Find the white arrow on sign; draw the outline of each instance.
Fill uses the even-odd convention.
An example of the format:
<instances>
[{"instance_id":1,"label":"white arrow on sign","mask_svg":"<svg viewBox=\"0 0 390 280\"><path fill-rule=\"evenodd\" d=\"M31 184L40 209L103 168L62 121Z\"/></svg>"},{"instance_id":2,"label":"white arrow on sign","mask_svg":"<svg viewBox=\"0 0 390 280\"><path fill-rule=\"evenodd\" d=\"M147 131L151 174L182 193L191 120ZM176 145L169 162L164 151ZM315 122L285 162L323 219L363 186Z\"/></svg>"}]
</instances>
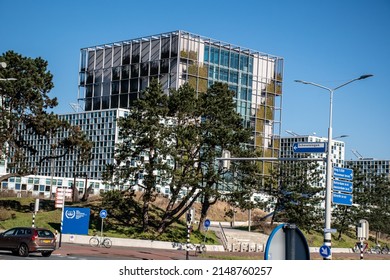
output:
<instances>
[{"instance_id":1,"label":"white arrow on sign","mask_svg":"<svg viewBox=\"0 0 390 280\"><path fill-rule=\"evenodd\" d=\"M325 245L324 245L320 247L320 252L319 252L321 256L325 258L330 256L331 255L331 251L330 247L329 247Z\"/></svg>"}]
</instances>

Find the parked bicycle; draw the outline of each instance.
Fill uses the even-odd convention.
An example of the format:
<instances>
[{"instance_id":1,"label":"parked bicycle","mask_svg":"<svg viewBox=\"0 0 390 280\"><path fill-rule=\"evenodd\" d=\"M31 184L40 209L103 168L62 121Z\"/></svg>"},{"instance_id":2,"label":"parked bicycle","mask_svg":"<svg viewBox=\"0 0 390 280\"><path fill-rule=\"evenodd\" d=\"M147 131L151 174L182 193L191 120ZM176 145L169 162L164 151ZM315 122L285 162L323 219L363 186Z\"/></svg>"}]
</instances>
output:
<instances>
[{"instance_id":1,"label":"parked bicycle","mask_svg":"<svg viewBox=\"0 0 390 280\"><path fill-rule=\"evenodd\" d=\"M199 254L207 251L207 248L205 244L201 244L187 243L173 243L174 248L175 247L178 247L179 250L183 250L194 251L196 255L197 254L199 253Z\"/></svg>"},{"instance_id":2,"label":"parked bicycle","mask_svg":"<svg viewBox=\"0 0 390 280\"><path fill-rule=\"evenodd\" d=\"M207 248L205 244L197 244L199 245L195 245L196 251L196 253L202 253L207 251Z\"/></svg>"},{"instance_id":3,"label":"parked bicycle","mask_svg":"<svg viewBox=\"0 0 390 280\"><path fill-rule=\"evenodd\" d=\"M384 254L389 254L390 253L390 249L388 245L387 244L382 248L381 253Z\"/></svg>"},{"instance_id":4,"label":"parked bicycle","mask_svg":"<svg viewBox=\"0 0 390 280\"><path fill-rule=\"evenodd\" d=\"M381 254L382 250L382 246L381 248L380 244L376 244L375 246L370 248L370 253L377 254Z\"/></svg>"},{"instance_id":5,"label":"parked bicycle","mask_svg":"<svg viewBox=\"0 0 390 280\"><path fill-rule=\"evenodd\" d=\"M390 250L389 246L387 244L384 246L383 247L379 244L378 244L370 250L372 251L370 252L377 254L389 254Z\"/></svg>"},{"instance_id":6,"label":"parked bicycle","mask_svg":"<svg viewBox=\"0 0 390 280\"><path fill-rule=\"evenodd\" d=\"M95 247L101 247L110 248L112 245L112 240L107 237L103 237L96 235L92 236L89 241L90 246Z\"/></svg>"}]
</instances>

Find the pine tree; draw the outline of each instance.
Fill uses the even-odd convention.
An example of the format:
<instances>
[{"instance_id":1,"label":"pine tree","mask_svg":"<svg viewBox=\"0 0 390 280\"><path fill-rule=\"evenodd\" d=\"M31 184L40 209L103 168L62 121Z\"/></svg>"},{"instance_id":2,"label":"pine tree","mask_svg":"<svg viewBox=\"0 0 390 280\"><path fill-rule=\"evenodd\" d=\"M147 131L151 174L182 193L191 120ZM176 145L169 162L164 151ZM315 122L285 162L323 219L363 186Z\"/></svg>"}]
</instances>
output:
<instances>
[{"instance_id":1,"label":"pine tree","mask_svg":"<svg viewBox=\"0 0 390 280\"><path fill-rule=\"evenodd\" d=\"M8 161L8 167L12 172L0 177L0 182L12 176L23 176L36 174L40 166L44 161L61 158L70 153L76 153L80 162L87 162L90 158L92 145L78 127L72 127L68 122L61 120L50 110L58 105L57 98L49 98L49 92L55 86L52 82L53 76L48 69L48 62L41 58L31 58L25 57L12 51L8 51L0 56L0 61L5 61L8 67L0 70L0 79L13 78L17 80L1 81L0 90L1 97L0 104L0 158ZM42 143L50 143L48 154L40 156L38 149L35 145L25 140L25 135L31 135ZM27 164L27 158L35 158L33 164ZM67 133L68 137L58 137L63 133Z\"/></svg>"},{"instance_id":2,"label":"pine tree","mask_svg":"<svg viewBox=\"0 0 390 280\"><path fill-rule=\"evenodd\" d=\"M320 204L323 199L320 195L322 188L318 187L320 180L320 171L316 163L304 161L292 162L287 161L279 163L279 168L276 168L272 173L269 184L274 186L274 188L270 188L268 193L276 198L275 213L274 211L273 221L285 222L297 225L301 230L318 230L323 219L323 215Z\"/></svg>"}]
</instances>

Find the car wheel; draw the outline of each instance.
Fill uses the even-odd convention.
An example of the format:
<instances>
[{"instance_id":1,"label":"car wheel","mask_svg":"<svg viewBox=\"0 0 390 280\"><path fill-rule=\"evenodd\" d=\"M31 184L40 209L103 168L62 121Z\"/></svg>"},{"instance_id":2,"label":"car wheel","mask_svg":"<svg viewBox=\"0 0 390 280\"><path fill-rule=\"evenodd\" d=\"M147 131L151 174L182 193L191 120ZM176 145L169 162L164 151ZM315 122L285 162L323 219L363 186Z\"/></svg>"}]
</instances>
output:
<instances>
[{"instance_id":1,"label":"car wheel","mask_svg":"<svg viewBox=\"0 0 390 280\"><path fill-rule=\"evenodd\" d=\"M23 243L21 244L20 245L18 251L18 255L22 257L27 257L29 254L29 250L27 245Z\"/></svg>"},{"instance_id":2,"label":"car wheel","mask_svg":"<svg viewBox=\"0 0 390 280\"><path fill-rule=\"evenodd\" d=\"M50 256L52 253L52 251L45 251L41 253L43 257L50 257Z\"/></svg>"}]
</instances>

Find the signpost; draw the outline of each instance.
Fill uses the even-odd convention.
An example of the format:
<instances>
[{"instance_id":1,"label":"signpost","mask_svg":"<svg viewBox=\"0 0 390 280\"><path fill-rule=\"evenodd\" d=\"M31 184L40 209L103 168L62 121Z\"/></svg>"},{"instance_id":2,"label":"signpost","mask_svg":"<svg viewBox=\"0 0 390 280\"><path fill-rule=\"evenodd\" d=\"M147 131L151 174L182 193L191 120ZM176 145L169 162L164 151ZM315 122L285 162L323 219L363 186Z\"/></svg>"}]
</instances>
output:
<instances>
[{"instance_id":1,"label":"signpost","mask_svg":"<svg viewBox=\"0 0 390 280\"><path fill-rule=\"evenodd\" d=\"M101 218L101 238L103 238L103 222L106 217L107 219L107 211L103 209L102 209L99 214Z\"/></svg>"},{"instance_id":2,"label":"signpost","mask_svg":"<svg viewBox=\"0 0 390 280\"><path fill-rule=\"evenodd\" d=\"M333 193L333 203L342 205L351 206L351 204L352 206L353 196L349 194L339 193Z\"/></svg>"},{"instance_id":3,"label":"signpost","mask_svg":"<svg viewBox=\"0 0 390 280\"><path fill-rule=\"evenodd\" d=\"M300 143L294 143L293 146L293 152L296 153L325 153L326 151L326 143L324 142L302 142Z\"/></svg>"},{"instance_id":4,"label":"signpost","mask_svg":"<svg viewBox=\"0 0 390 280\"><path fill-rule=\"evenodd\" d=\"M327 233L336 233L337 231L337 229L331 228L329 229L324 229L324 232Z\"/></svg>"},{"instance_id":5,"label":"signpost","mask_svg":"<svg viewBox=\"0 0 390 280\"><path fill-rule=\"evenodd\" d=\"M58 208L63 208L64 203L67 198L70 199L72 198L72 189L70 189L63 187L58 187L56 188L55 203L55 207Z\"/></svg>"},{"instance_id":6,"label":"signpost","mask_svg":"<svg viewBox=\"0 0 390 280\"><path fill-rule=\"evenodd\" d=\"M334 178L342 179L347 180L352 180L353 178L353 170L351 169L346 168L334 167L333 174Z\"/></svg>"},{"instance_id":7,"label":"signpost","mask_svg":"<svg viewBox=\"0 0 390 280\"><path fill-rule=\"evenodd\" d=\"M99 214L102 219L105 219L107 216L107 211L103 209L104 210L101 210Z\"/></svg>"},{"instance_id":8,"label":"signpost","mask_svg":"<svg viewBox=\"0 0 390 280\"><path fill-rule=\"evenodd\" d=\"M204 226L206 230L206 232L203 243L204 243L206 242L207 234L209 228L211 224L211 221L209 219L205 219L204 224Z\"/></svg>"},{"instance_id":9,"label":"signpost","mask_svg":"<svg viewBox=\"0 0 390 280\"><path fill-rule=\"evenodd\" d=\"M204 226L206 229L207 231L209 227L210 227L211 223L212 222L208 219L206 219L204 222Z\"/></svg>"},{"instance_id":10,"label":"signpost","mask_svg":"<svg viewBox=\"0 0 390 280\"><path fill-rule=\"evenodd\" d=\"M331 251L330 247L329 247L325 245L324 245L320 247L319 251L320 255L324 258L327 258L331 255Z\"/></svg>"},{"instance_id":11,"label":"signpost","mask_svg":"<svg viewBox=\"0 0 390 280\"><path fill-rule=\"evenodd\" d=\"M346 193L352 193L353 191L353 184L352 182L339 180L334 180L333 183L333 189L334 191L338 191Z\"/></svg>"},{"instance_id":12,"label":"signpost","mask_svg":"<svg viewBox=\"0 0 390 280\"><path fill-rule=\"evenodd\" d=\"M333 170L333 177L341 180L333 180L333 196L332 194L333 202L334 204L338 204L343 205L350 206L352 205L353 197L351 193L353 192L353 184L351 181L353 178L353 170L351 169L338 167L334 167Z\"/></svg>"}]
</instances>

